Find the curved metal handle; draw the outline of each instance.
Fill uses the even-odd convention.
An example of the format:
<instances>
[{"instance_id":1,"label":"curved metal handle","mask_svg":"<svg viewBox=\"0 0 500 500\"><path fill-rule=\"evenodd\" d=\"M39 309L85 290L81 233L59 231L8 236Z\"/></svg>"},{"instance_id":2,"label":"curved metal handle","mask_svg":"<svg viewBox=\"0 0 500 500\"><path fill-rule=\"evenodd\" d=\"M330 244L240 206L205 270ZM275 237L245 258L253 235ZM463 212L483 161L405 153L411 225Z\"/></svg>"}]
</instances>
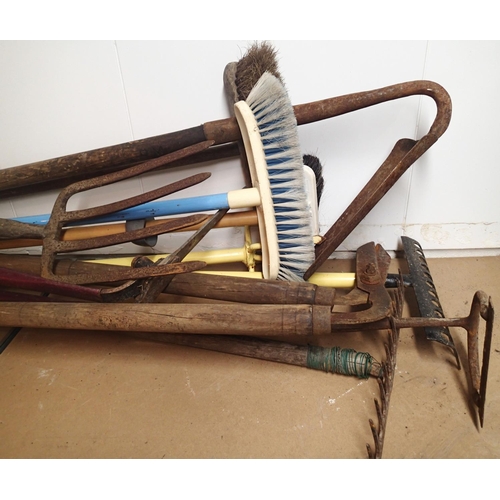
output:
<instances>
[{"instance_id":1,"label":"curved metal handle","mask_svg":"<svg viewBox=\"0 0 500 500\"><path fill-rule=\"evenodd\" d=\"M427 134L417 141L410 139L402 139L398 141L386 160L349 206L324 236L322 242L316 246L316 259L303 276L306 280L321 266L411 165L427 151L447 129L451 119L451 98L444 88L436 83L428 81L412 81L361 93L352 94L294 107L298 124L308 123L336 116L392 100L415 95L428 95L435 101L437 108L436 117Z\"/></svg>"},{"instance_id":2,"label":"curved metal handle","mask_svg":"<svg viewBox=\"0 0 500 500\"><path fill-rule=\"evenodd\" d=\"M330 118L389 101L417 95L427 95L435 101L437 108L436 117L427 135L433 135L436 141L446 130L451 120L451 98L445 89L440 85L432 81L424 80L417 80L397 84L377 89L339 96L304 104L293 106L298 125L310 123Z\"/></svg>"}]
</instances>

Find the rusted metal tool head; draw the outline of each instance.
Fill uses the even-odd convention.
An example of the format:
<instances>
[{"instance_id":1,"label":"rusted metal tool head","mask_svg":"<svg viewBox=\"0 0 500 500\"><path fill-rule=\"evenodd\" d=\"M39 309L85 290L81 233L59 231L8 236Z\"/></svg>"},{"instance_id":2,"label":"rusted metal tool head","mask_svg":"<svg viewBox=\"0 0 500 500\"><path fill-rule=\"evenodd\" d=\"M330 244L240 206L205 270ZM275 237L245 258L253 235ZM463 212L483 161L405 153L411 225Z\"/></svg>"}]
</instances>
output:
<instances>
[{"instance_id":1,"label":"rusted metal tool head","mask_svg":"<svg viewBox=\"0 0 500 500\"><path fill-rule=\"evenodd\" d=\"M416 240L403 236L402 240L404 248L405 258L408 265L410 282L414 291L420 314L422 317L435 318L444 318L445 315L442 307L422 248ZM443 344L451 349L457 362L458 367L460 367L460 363L457 350L454 344L449 328L445 326L441 327L429 327L424 328L427 339Z\"/></svg>"},{"instance_id":2,"label":"rusted metal tool head","mask_svg":"<svg viewBox=\"0 0 500 500\"><path fill-rule=\"evenodd\" d=\"M136 296L143 292L143 279L177 274L202 269L206 264L202 262L181 263L179 259L149 268L118 268L114 270L94 268L97 271L76 275L60 274L55 271L56 258L60 254L105 247L141 239L203 223L209 218L205 214L169 219L157 225L116 234L72 241L63 241L61 235L65 225L84 222L90 219L143 204L202 182L209 177L209 173L198 174L161 187L146 193L116 202L82 210L68 211L66 207L70 198L74 195L91 189L104 186L148 172L165 164L190 156L206 149L211 145L212 141L206 141L144 163L110 174L72 184L61 191L54 205L49 221L45 227L39 227L14 221L4 221L1 227L9 237L16 233L18 237L29 238L35 234L43 236L43 244L41 260L41 276L45 281L36 285L50 289L59 283L71 285L64 290L59 290L62 294L67 293L71 296L106 302L120 302ZM75 286L84 284L120 282L126 281L114 288L90 289L86 292L84 288ZM20 283L27 280L18 277Z\"/></svg>"},{"instance_id":3,"label":"rusted metal tool head","mask_svg":"<svg viewBox=\"0 0 500 500\"><path fill-rule=\"evenodd\" d=\"M201 240L222 218L227 213L228 209L221 209L214 215L178 249L167 257L161 260L152 266L145 268L152 269L153 267L162 268L171 266L177 263L182 264L182 260L188 255ZM154 302L158 297L166 288L173 278L173 275L146 279L142 284L141 290L136 299L137 302L148 303Z\"/></svg>"},{"instance_id":4,"label":"rusted metal tool head","mask_svg":"<svg viewBox=\"0 0 500 500\"><path fill-rule=\"evenodd\" d=\"M165 164L204 150L213 143L207 141L121 171L72 184L61 191L54 205L49 221L45 227L41 263L42 267L41 275L46 278L78 284L127 280L180 272L188 268L184 265L166 266L150 270L142 269L119 270L115 273L109 272L92 275L69 276L56 274L54 270L55 259L59 254L105 247L148 237L191 226L206 220L206 215L196 215L166 220L161 224L118 234L73 241L63 241L61 235L64 225L77 223L145 203L197 184L208 178L209 173L195 175L161 187L146 193L116 202L82 210L68 211L66 207L69 200L73 195L98 187L104 186L148 172Z\"/></svg>"}]
</instances>

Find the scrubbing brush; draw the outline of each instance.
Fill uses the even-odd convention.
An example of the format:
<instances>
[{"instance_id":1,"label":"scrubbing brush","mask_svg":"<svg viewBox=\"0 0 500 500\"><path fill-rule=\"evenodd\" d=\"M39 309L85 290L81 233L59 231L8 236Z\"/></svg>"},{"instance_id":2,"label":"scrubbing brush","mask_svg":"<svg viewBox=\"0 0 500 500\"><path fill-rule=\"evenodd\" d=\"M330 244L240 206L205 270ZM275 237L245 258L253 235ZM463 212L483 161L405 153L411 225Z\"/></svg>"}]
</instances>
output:
<instances>
[{"instance_id":1,"label":"scrubbing brush","mask_svg":"<svg viewBox=\"0 0 500 500\"><path fill-rule=\"evenodd\" d=\"M265 72L250 93L246 101L240 101L235 104L235 112L243 139L253 185L258 186L262 197L261 203L257 210L259 221L259 231L261 240L264 277L273 276L286 280L300 280L315 256L314 251L312 216L307 200L303 177L303 166L293 108L283 84L274 75Z\"/></svg>"},{"instance_id":2,"label":"scrubbing brush","mask_svg":"<svg viewBox=\"0 0 500 500\"><path fill-rule=\"evenodd\" d=\"M278 52L272 45L265 41L263 42L254 42L248 48L244 56L236 62L231 62L226 65L223 76L225 93L231 110L237 102L246 100L262 75L267 72L272 74L284 85L284 80L279 70L278 59ZM317 192L317 199L319 203L323 190L324 183L323 168L319 160L315 156L308 154L303 154L303 163L311 168L316 178ZM238 141L240 156L242 161L246 159L242 146L242 141ZM247 168L244 169L246 174Z\"/></svg>"},{"instance_id":3,"label":"scrubbing brush","mask_svg":"<svg viewBox=\"0 0 500 500\"><path fill-rule=\"evenodd\" d=\"M264 278L291 281L302 281L304 273L314 261L314 238L317 234L314 229L311 205L307 195L302 155L300 149L297 130L297 125L292 104L282 83L272 74L265 72L260 78L246 99L235 104L235 113L244 143L246 155L249 165L253 188L258 194L260 202L253 205L257 210L262 257L262 271ZM204 207L204 209L216 209L233 208L228 198L228 205ZM235 207L242 208L243 204Z\"/></svg>"},{"instance_id":4,"label":"scrubbing brush","mask_svg":"<svg viewBox=\"0 0 500 500\"><path fill-rule=\"evenodd\" d=\"M255 42L248 49L244 57L237 62L227 63L224 72L225 91L229 100L234 102L235 113L241 130L249 169L252 179L256 176L259 166L265 162L270 178L275 185L272 190L273 203L278 233L278 249L270 230L266 238L262 233L266 230L264 206L257 210L259 218L259 230L261 234L261 242L267 242L268 249L262 243L263 270L269 267L278 265L283 279L290 279L290 275L302 277L305 263L314 258L314 252L311 247L310 231L311 225L309 214L314 214L315 210L307 209L307 196L305 201L301 185L292 187L293 179L297 179L296 172L302 162L310 167L315 184L315 201L310 199L313 190L309 189L309 203L314 203L317 208L322 194L324 182L321 164L317 158L311 155L304 155L301 163L296 119L279 68L276 49L267 42ZM279 185L286 186L286 190L294 193L292 199L286 199L286 195ZM278 254L279 264L270 262L270 256ZM317 227L313 234L319 234L319 224L316 219L311 227ZM253 113L259 132L254 133ZM275 96L275 101L262 96ZM265 147L262 155L260 144ZM255 137L261 135L262 142ZM248 113L247 104L252 112Z\"/></svg>"}]
</instances>

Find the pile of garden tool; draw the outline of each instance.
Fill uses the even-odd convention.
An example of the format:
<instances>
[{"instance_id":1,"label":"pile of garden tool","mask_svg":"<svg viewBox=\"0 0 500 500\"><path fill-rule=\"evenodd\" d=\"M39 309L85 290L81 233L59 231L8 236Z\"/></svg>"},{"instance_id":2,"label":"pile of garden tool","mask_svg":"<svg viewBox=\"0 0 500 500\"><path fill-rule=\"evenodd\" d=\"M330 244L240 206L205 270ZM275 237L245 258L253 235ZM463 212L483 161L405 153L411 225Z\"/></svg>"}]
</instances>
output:
<instances>
[{"instance_id":1,"label":"pile of garden tool","mask_svg":"<svg viewBox=\"0 0 500 500\"><path fill-rule=\"evenodd\" d=\"M277 67L275 49L266 43L252 45L240 61L228 64L224 72L225 91L235 115L176 132L3 170L0 175L1 196L17 196L56 187L61 190L50 215L0 220L0 249L41 245L41 257L6 253L0 256L0 326L134 332L145 338L300 366L348 376L377 379L381 397L375 401L377 421L370 424L374 445L367 445L369 458L381 458L395 370L400 329L423 328L427 339L443 344L461 366L449 327L460 327L467 332L469 373L472 390L471 397L483 426L494 310L490 298L479 290L474 296L468 317L445 318L421 245L411 238L401 237L408 273L389 274L390 256L380 245L370 242L357 249L355 273L324 273L320 268L406 170L432 146L447 129L451 116L451 101L445 89L431 81L415 81L294 106L290 102ZM323 186L320 160L300 152L297 127L385 102L414 95L424 95L434 99L438 112L427 134L418 140L400 139L381 166L331 228L321 236L315 221ZM207 180L211 172L194 175L131 198L83 210L67 210L68 202L73 196L150 172L239 156L249 179L247 188L219 195L171 200L167 196ZM194 250L209 232L234 226L245 227L245 243L238 258L246 264L247 272L236 274L219 266L211 272L211 256ZM85 252L130 242L154 247L157 236L173 232L186 233L182 246L163 256L137 255L125 262L98 263L76 257ZM385 360L378 361L368 353L337 347L320 347L318 339L348 331L386 331ZM403 317L404 289L413 289L420 316ZM198 298L194 301L165 302L165 294ZM305 341L299 345L287 342L285 338L299 336ZM258 231L258 242L253 239L251 226ZM482 355L480 351L480 337L484 337Z\"/></svg>"}]
</instances>

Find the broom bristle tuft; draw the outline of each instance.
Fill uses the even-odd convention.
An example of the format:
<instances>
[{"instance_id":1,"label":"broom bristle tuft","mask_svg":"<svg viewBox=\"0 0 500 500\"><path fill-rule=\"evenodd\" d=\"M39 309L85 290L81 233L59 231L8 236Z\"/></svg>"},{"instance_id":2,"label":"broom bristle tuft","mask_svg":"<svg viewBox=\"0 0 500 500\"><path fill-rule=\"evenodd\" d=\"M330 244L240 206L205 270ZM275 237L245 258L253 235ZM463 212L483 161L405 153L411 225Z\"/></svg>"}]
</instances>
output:
<instances>
[{"instance_id":1,"label":"broom bristle tuft","mask_svg":"<svg viewBox=\"0 0 500 500\"><path fill-rule=\"evenodd\" d=\"M246 100L249 94L260 78L265 72L272 73L283 85L283 80L278 70L277 53L276 49L267 42L254 42L247 50L246 54L238 61L236 69L235 81L239 100Z\"/></svg>"},{"instance_id":2,"label":"broom bristle tuft","mask_svg":"<svg viewBox=\"0 0 500 500\"><path fill-rule=\"evenodd\" d=\"M318 157L308 154L303 154L303 160L304 164L310 167L313 171L315 175L316 181L316 186L317 200L319 205L324 189L324 184L323 167Z\"/></svg>"}]
</instances>

